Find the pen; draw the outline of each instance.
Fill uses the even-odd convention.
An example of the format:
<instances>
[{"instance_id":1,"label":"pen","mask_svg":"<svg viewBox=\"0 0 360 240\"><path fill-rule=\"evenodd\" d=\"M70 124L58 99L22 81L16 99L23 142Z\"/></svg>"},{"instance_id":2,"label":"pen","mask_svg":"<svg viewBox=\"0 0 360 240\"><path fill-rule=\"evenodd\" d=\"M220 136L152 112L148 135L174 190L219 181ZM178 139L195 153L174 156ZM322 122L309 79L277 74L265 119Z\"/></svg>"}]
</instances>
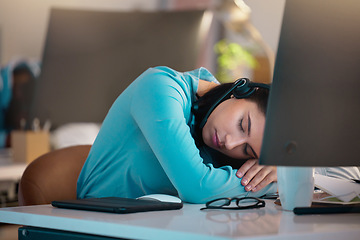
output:
<instances>
[{"instance_id":1,"label":"pen","mask_svg":"<svg viewBox=\"0 0 360 240\"><path fill-rule=\"evenodd\" d=\"M43 130L44 131L48 131L46 132L50 131L51 127L51 121L48 119L47 119L44 124L43 127L42 131Z\"/></svg>"},{"instance_id":2,"label":"pen","mask_svg":"<svg viewBox=\"0 0 360 240\"><path fill-rule=\"evenodd\" d=\"M350 179L356 183L360 183L360 180L358 179Z\"/></svg>"},{"instance_id":3,"label":"pen","mask_svg":"<svg viewBox=\"0 0 360 240\"><path fill-rule=\"evenodd\" d=\"M34 118L33 121L32 126L32 130L35 132L40 131L40 120L38 118Z\"/></svg>"},{"instance_id":4,"label":"pen","mask_svg":"<svg viewBox=\"0 0 360 240\"><path fill-rule=\"evenodd\" d=\"M20 123L20 129L21 131L25 131L26 129L26 123L27 125L26 120L25 118L21 118Z\"/></svg>"}]
</instances>

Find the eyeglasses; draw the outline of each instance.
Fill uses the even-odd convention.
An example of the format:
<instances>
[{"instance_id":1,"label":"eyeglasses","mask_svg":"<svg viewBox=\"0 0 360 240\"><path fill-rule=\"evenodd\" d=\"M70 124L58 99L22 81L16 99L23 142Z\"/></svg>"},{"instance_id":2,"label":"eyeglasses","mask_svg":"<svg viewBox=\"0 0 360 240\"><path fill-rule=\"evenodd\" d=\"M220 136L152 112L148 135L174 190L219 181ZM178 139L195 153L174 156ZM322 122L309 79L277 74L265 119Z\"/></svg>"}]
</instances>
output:
<instances>
[{"instance_id":1,"label":"eyeglasses","mask_svg":"<svg viewBox=\"0 0 360 240\"><path fill-rule=\"evenodd\" d=\"M236 210L249 209L260 208L265 207L265 201L255 197L244 197L242 198L221 198L210 201L206 203L206 207L200 209L200 210L211 209L219 209ZM230 207L232 201L233 201L236 200L236 207Z\"/></svg>"}]
</instances>

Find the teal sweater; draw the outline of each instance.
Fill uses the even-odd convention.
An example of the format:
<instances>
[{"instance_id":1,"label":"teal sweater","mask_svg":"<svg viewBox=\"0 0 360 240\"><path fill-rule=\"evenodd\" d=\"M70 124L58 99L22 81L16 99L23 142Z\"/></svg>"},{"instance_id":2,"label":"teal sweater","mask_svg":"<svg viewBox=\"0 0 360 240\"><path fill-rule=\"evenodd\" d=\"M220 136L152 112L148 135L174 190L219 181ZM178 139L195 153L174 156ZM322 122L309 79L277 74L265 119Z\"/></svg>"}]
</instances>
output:
<instances>
[{"instance_id":1,"label":"teal sweater","mask_svg":"<svg viewBox=\"0 0 360 240\"><path fill-rule=\"evenodd\" d=\"M196 147L192 132L194 128L194 117L191 111L191 107L196 98L199 79L210 81L217 81L212 74L203 68L188 72L178 72L166 67L149 68L133 82L117 99L109 110L78 179L77 188L77 197L82 198L115 196L133 198L148 194L159 193L179 196L183 201L193 203L202 203L219 197L250 196L259 196L269 192L276 192L276 184L270 184L258 193L246 192L235 174L236 170L229 166L214 168L210 155L208 159L203 159L200 154L200 150Z\"/></svg>"}]
</instances>

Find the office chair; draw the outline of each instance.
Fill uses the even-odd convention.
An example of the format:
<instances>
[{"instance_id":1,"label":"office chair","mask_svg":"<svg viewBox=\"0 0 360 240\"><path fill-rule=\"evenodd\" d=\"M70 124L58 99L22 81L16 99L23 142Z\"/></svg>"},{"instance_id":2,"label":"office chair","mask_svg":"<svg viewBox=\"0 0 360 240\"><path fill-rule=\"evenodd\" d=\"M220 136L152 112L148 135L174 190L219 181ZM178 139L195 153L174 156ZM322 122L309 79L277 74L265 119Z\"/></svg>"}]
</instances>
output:
<instances>
[{"instance_id":1,"label":"office chair","mask_svg":"<svg viewBox=\"0 0 360 240\"><path fill-rule=\"evenodd\" d=\"M79 145L64 148L52 151L41 156L36 159L28 165L23 174L19 184L18 197L19 206L46 204L48 204L55 200L76 199L76 189L77 179L84 163L88 155L91 145Z\"/></svg>"}]
</instances>

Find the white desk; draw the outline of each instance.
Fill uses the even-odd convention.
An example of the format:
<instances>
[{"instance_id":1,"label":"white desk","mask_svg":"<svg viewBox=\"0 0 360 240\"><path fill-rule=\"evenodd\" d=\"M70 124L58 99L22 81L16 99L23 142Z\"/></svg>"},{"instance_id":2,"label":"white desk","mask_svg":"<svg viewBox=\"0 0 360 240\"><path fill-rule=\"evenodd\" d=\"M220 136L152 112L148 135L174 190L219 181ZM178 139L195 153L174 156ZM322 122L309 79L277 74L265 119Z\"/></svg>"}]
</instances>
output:
<instances>
[{"instance_id":1,"label":"white desk","mask_svg":"<svg viewBox=\"0 0 360 240\"><path fill-rule=\"evenodd\" d=\"M16 181L20 179L27 165L26 163L14 163L12 160L11 150L9 149L0 149L0 181L10 181L8 180Z\"/></svg>"},{"instance_id":2,"label":"white desk","mask_svg":"<svg viewBox=\"0 0 360 240\"><path fill-rule=\"evenodd\" d=\"M11 150L9 149L0 149L0 192L6 192L7 197L10 199L16 198L16 185L17 183L20 179L27 165L26 163L15 163L12 161ZM1 205L5 202L1 199L0 200Z\"/></svg>"},{"instance_id":3,"label":"white desk","mask_svg":"<svg viewBox=\"0 0 360 240\"><path fill-rule=\"evenodd\" d=\"M316 239L354 239L358 240L360 235L360 214L312 215L297 216L290 212L282 211L280 207L275 205L272 200L266 200L266 208L251 210L212 210L202 211L198 210L204 205L195 205L187 204L180 210L127 214L117 214L61 209L54 208L50 205L4 208L0 209L0 222L77 232L119 238L142 239L169 239L173 240L196 239L218 240L237 239L289 239L293 240Z\"/></svg>"}]
</instances>

